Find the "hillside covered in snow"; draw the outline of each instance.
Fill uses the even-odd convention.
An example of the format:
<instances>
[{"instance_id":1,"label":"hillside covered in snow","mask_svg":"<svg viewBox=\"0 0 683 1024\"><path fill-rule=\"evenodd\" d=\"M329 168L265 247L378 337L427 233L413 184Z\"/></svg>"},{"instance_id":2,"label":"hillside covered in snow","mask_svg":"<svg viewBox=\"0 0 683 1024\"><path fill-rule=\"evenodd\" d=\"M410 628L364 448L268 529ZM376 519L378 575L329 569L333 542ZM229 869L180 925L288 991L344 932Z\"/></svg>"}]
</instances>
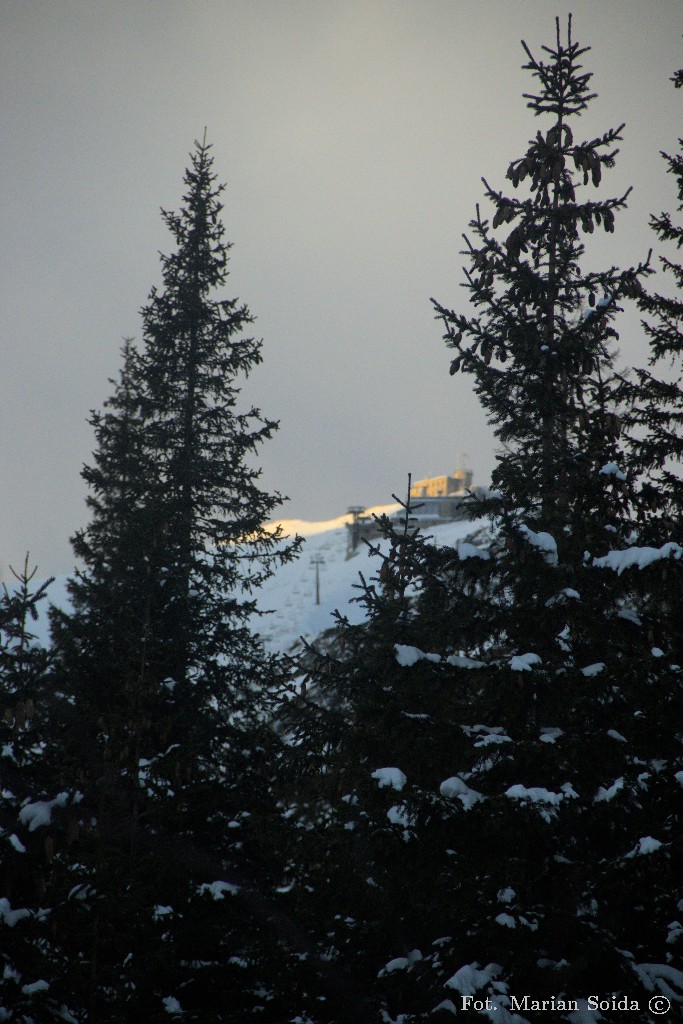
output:
<instances>
[{"instance_id":1,"label":"hillside covered in snow","mask_svg":"<svg viewBox=\"0 0 683 1024\"><path fill-rule=\"evenodd\" d=\"M365 611L354 599L360 572L366 579L378 574L378 558L372 556L366 544L362 543L351 557L347 557L348 525L353 517L348 514L326 521L283 520L280 525L286 534L297 534L304 538L301 555L297 560L281 567L259 591L258 603L261 610L268 613L253 623L271 651L287 651L302 637L309 641L333 625L332 613L338 609L353 623L361 622ZM455 545L480 533L486 524L483 520L450 522L424 528L423 535L432 537L437 546ZM367 515L396 515L400 510L398 503L367 509ZM316 604L315 562L320 560L320 605ZM380 551L384 542L379 541Z\"/></svg>"},{"instance_id":2,"label":"hillside covered in snow","mask_svg":"<svg viewBox=\"0 0 683 1024\"><path fill-rule=\"evenodd\" d=\"M353 601L360 572L368 579L378 572L377 558L372 557L366 544L361 543L353 555L348 557L348 524L353 519L349 513L329 520L311 521L300 519L284 519L273 523L271 528L281 527L285 536L299 535L304 541L299 558L280 567L256 594L260 614L253 617L251 625L263 638L267 649L272 652L287 652L302 638L310 641L333 625L333 614L336 609L343 613L354 623L362 621L364 609ZM450 522L422 528L424 535L432 537L437 546L455 545L480 533L486 524L483 520ZM48 600L59 607L67 606L67 577L57 577L48 590ZM48 603L41 602L39 620L32 628L38 642L45 646L49 643ZM369 508L365 514L394 516L401 511L396 503ZM316 604L315 561L319 561L320 603Z\"/></svg>"}]
</instances>

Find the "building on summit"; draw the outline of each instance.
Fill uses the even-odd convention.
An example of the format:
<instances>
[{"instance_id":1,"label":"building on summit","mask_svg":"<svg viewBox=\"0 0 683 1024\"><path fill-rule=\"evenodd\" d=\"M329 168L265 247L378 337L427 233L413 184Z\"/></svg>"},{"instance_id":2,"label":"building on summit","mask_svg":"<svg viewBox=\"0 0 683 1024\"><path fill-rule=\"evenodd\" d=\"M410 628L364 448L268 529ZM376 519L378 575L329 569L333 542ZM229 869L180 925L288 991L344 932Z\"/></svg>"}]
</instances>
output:
<instances>
[{"instance_id":1,"label":"building on summit","mask_svg":"<svg viewBox=\"0 0 683 1024\"><path fill-rule=\"evenodd\" d=\"M411 508L410 515L423 527L436 524L440 522L459 520L468 517L462 502L472 490L473 474L471 470L456 470L453 474L426 478L413 482L410 489ZM347 532L347 558L353 556L358 549L361 540L370 540L379 536L379 530L376 520L364 511L364 506L350 506L348 511L352 518L346 524ZM402 510L391 516L400 520L404 514ZM474 490L481 492L480 487Z\"/></svg>"},{"instance_id":2,"label":"building on summit","mask_svg":"<svg viewBox=\"0 0 683 1024\"><path fill-rule=\"evenodd\" d=\"M411 487L411 497L419 498L428 497L447 497L454 494L463 494L471 487L473 476L472 470L456 470L453 474L422 479L414 482Z\"/></svg>"},{"instance_id":3,"label":"building on summit","mask_svg":"<svg viewBox=\"0 0 683 1024\"><path fill-rule=\"evenodd\" d=\"M434 521L441 519L450 520L462 518L463 514L461 510L462 502L472 485L473 474L471 470L456 470L453 474L426 478L413 482L410 492L411 502L415 501L413 514L419 519L428 519Z\"/></svg>"}]
</instances>

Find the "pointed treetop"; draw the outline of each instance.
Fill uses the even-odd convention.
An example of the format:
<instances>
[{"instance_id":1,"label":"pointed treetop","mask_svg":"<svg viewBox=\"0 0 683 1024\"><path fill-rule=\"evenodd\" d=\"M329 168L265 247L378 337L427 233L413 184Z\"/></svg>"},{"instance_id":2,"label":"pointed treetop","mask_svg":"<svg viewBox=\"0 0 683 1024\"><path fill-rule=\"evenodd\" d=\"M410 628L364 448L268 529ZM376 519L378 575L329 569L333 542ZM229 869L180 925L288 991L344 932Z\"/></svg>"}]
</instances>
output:
<instances>
[{"instance_id":1,"label":"pointed treetop","mask_svg":"<svg viewBox=\"0 0 683 1024\"><path fill-rule=\"evenodd\" d=\"M597 94L589 92L589 84L592 74L587 72L582 74L582 66L577 60L591 48L589 47L580 48L578 44L572 41L572 21L570 13L568 20L566 47L562 42L560 31L560 20L556 17L556 49L545 46L542 49L552 58L548 63L534 57L525 41L521 42L530 61L523 68L531 71L541 84L540 93L524 93L524 97L529 100L528 106L537 115L548 113L567 116L579 114Z\"/></svg>"}]
</instances>

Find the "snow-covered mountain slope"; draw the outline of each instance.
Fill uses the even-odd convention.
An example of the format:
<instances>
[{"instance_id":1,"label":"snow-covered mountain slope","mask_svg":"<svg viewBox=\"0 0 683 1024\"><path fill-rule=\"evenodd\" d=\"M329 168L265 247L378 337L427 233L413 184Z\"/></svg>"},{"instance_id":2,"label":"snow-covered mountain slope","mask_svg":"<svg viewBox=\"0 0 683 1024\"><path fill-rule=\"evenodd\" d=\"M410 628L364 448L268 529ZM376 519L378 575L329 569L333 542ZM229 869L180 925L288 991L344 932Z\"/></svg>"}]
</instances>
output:
<instances>
[{"instance_id":1,"label":"snow-covered mountain slope","mask_svg":"<svg viewBox=\"0 0 683 1024\"><path fill-rule=\"evenodd\" d=\"M287 651L302 637L311 640L333 625L332 613L337 609L353 623L363 621L364 608L352 600L359 592L354 588L362 572L367 580L379 571L378 559L371 556L366 544L361 543L353 557L347 558L347 524L352 519L349 514L326 522L310 523L298 520L282 521L284 532L297 533L305 540L299 559L281 567L275 575L262 586L258 598L259 608L267 614L254 619L253 626L263 637L268 648L273 651ZM426 528L424 532L439 546L455 545L479 533L488 523L484 520L450 522ZM323 559L320 568L320 605L315 604L316 593L315 568L313 560ZM401 509L397 504L369 509L369 513L392 515Z\"/></svg>"},{"instance_id":2,"label":"snow-covered mountain slope","mask_svg":"<svg viewBox=\"0 0 683 1024\"><path fill-rule=\"evenodd\" d=\"M283 566L260 588L256 598L260 614L253 617L251 627L263 637L266 647L273 652L289 651L303 637L310 641L334 624L332 615L336 608L354 622L362 621L364 608L351 600L359 592L353 588L359 581L359 572L369 579L379 572L378 559L372 556L363 542L352 557L347 557L348 532L346 528L352 517L347 514L329 520L317 522L295 519L282 520L272 524L273 529L279 525L285 535L298 535L304 538L300 558ZM438 545L455 545L477 534L488 525L484 520L450 522L425 528L424 533ZM57 577L48 590L49 601L59 607L68 607L67 577ZM49 641L47 602L43 600L39 607L39 620L30 626L39 643L46 645ZM400 511L398 503L368 509L366 514L393 515ZM319 560L320 603L316 604L316 571L313 562Z\"/></svg>"}]
</instances>

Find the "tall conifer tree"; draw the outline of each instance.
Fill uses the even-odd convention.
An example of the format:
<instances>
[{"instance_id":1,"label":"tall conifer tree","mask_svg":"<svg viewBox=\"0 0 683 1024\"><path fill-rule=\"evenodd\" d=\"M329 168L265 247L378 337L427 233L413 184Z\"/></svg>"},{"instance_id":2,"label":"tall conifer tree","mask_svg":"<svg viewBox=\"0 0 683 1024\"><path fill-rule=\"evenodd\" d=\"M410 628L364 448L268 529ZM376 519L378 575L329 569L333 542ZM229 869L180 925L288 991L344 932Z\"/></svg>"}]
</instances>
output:
<instances>
[{"instance_id":1,"label":"tall conifer tree","mask_svg":"<svg viewBox=\"0 0 683 1024\"><path fill-rule=\"evenodd\" d=\"M632 1020L649 1020L648 999L655 994L683 1003L683 974L673 966L670 923L677 917L672 887L680 760L678 737L683 671L674 656L670 623L654 598L663 574L680 580L682 550L676 542L655 548L638 544L634 472L621 445L613 348L621 300L640 297L646 265L588 273L581 268L585 238L598 229L610 233L627 197L599 198L603 172L613 166L621 128L581 141L574 123L594 97L570 23L565 42L560 31L540 61L525 47L536 90L527 96L529 108L545 123L507 172L513 195L485 184L491 219L478 209L466 241L465 283L472 309L463 313L435 304L455 356L451 370L469 372L501 445L493 492L471 511L489 516L491 536L432 552L418 538L389 531L379 578L363 587L371 614L367 625L344 632L341 655L324 657L301 700L321 757L310 774L318 832L326 830L335 852L323 858L317 838L300 840L298 899L314 914L316 896L330 913L328 879L338 877L336 912L323 941L363 979L379 1020L411 1022L450 1018L476 997L482 1014L502 1024L523 1024L552 1009L555 1020L597 1020L611 1002L630 997ZM515 1003L526 992L546 1006ZM602 1010L587 1003L591 995L604 1001Z\"/></svg>"},{"instance_id":2,"label":"tall conifer tree","mask_svg":"<svg viewBox=\"0 0 683 1024\"><path fill-rule=\"evenodd\" d=\"M625 419L633 435L631 457L643 475L641 498L652 541L662 543L680 521L683 510L683 483L680 469L683 456L683 269L680 260L680 251L683 246L683 226L675 218L683 209L683 139L678 139L679 151L673 155L663 152L666 169L676 182L676 215L665 212L651 216L650 225L665 253L659 260L662 276L659 280L661 291L648 290L640 296L639 307L644 316L643 327L650 343L649 369L636 369L632 378L623 382L623 396L629 407ZM683 88L683 68L671 76L676 88Z\"/></svg>"},{"instance_id":3,"label":"tall conifer tree","mask_svg":"<svg viewBox=\"0 0 683 1024\"><path fill-rule=\"evenodd\" d=\"M17 583L4 589L0 599L0 696L2 711L0 736L0 1019L26 1024L71 1019L72 995L65 981L68 970L67 958L53 927L53 916L64 895L64 873L56 860L66 844L69 818L73 815L76 790L63 790L58 755L60 747L56 722L63 695L55 691L48 652L38 643L32 631L39 602L45 599L51 579L32 589L37 568L29 569L28 555L22 572L13 572Z\"/></svg>"},{"instance_id":4,"label":"tall conifer tree","mask_svg":"<svg viewBox=\"0 0 683 1024\"><path fill-rule=\"evenodd\" d=\"M72 944L83 1002L94 1020L166 1019L177 1010L204 1021L240 1021L272 1002L262 961L274 944L263 939L268 910L261 897L274 870L267 832L273 733L266 727L264 699L273 683L274 665L249 621L256 610L255 590L277 565L294 556L296 547L263 527L282 499L261 489L253 458L278 426L253 408L240 412L240 381L261 361L260 342L243 335L253 319L245 305L215 295L227 278L228 248L220 215L222 186L216 184L209 145L198 142L184 179L187 189L180 212L162 212L176 247L162 258L163 285L153 291L142 313L144 345L139 349L126 342L122 372L104 412L92 415L97 445L93 464L82 473L89 486L90 523L73 541L83 566L71 584L72 611L53 616L55 648L63 684L73 697L74 709L67 763L83 789L81 857L84 872L79 899L63 910L64 941Z\"/></svg>"}]
</instances>

